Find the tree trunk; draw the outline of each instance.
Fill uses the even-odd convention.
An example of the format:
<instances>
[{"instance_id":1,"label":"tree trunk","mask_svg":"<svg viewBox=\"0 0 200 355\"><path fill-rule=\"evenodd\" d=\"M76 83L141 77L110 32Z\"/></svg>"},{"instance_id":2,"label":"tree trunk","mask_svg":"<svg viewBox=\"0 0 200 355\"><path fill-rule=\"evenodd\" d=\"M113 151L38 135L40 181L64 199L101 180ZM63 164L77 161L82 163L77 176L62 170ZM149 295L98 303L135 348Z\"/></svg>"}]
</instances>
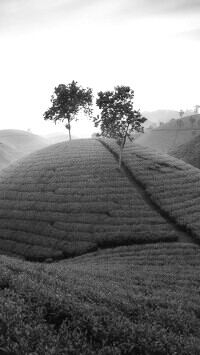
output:
<instances>
[{"instance_id":1,"label":"tree trunk","mask_svg":"<svg viewBox=\"0 0 200 355\"><path fill-rule=\"evenodd\" d=\"M69 133L69 139L71 142L71 127L69 123L69 129L68 127Z\"/></svg>"},{"instance_id":2,"label":"tree trunk","mask_svg":"<svg viewBox=\"0 0 200 355\"><path fill-rule=\"evenodd\" d=\"M123 151L122 143L120 146L119 162L119 169L121 169L122 153L122 149Z\"/></svg>"}]
</instances>

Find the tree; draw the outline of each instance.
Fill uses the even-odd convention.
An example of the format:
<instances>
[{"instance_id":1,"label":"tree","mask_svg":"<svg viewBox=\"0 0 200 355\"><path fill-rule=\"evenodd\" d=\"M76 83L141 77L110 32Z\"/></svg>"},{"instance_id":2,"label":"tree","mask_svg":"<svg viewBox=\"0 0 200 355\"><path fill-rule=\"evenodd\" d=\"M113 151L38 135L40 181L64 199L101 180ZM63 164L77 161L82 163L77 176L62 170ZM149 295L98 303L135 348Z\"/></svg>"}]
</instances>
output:
<instances>
[{"instance_id":1,"label":"tree","mask_svg":"<svg viewBox=\"0 0 200 355\"><path fill-rule=\"evenodd\" d=\"M89 88L85 89L77 85L77 82L73 81L67 85L61 84L54 89L54 93L51 97L52 106L43 114L45 120L51 120L55 122L59 121L64 122L62 121L67 121L65 125L69 132L69 138L71 141L71 122L73 119L78 120L77 115L82 109L85 113L91 117L92 113L92 100L93 98L92 93L92 89Z\"/></svg>"},{"instance_id":2,"label":"tree","mask_svg":"<svg viewBox=\"0 0 200 355\"><path fill-rule=\"evenodd\" d=\"M200 106L200 105L197 105L197 103L194 107L194 113L198 114Z\"/></svg>"},{"instance_id":3,"label":"tree","mask_svg":"<svg viewBox=\"0 0 200 355\"><path fill-rule=\"evenodd\" d=\"M180 129L184 126L184 123L182 119L178 119L176 120L176 124L179 130Z\"/></svg>"},{"instance_id":4,"label":"tree","mask_svg":"<svg viewBox=\"0 0 200 355\"><path fill-rule=\"evenodd\" d=\"M140 112L133 109L133 105L134 91L128 86L118 86L114 88L114 91L99 92L96 104L102 112L92 119L96 127L100 126L101 133L98 135L109 138L114 138L120 147L119 164L119 169L121 166L122 151L125 145L127 138L132 141L133 139L133 132L137 131L143 132L143 127L140 125L145 122L146 118L142 117Z\"/></svg>"},{"instance_id":5,"label":"tree","mask_svg":"<svg viewBox=\"0 0 200 355\"><path fill-rule=\"evenodd\" d=\"M195 117L192 116L191 115L189 119L191 124L192 130L194 125L194 124L196 121Z\"/></svg>"},{"instance_id":6,"label":"tree","mask_svg":"<svg viewBox=\"0 0 200 355\"><path fill-rule=\"evenodd\" d=\"M179 112L180 117L182 118L183 114L184 116L184 111L181 109Z\"/></svg>"}]
</instances>

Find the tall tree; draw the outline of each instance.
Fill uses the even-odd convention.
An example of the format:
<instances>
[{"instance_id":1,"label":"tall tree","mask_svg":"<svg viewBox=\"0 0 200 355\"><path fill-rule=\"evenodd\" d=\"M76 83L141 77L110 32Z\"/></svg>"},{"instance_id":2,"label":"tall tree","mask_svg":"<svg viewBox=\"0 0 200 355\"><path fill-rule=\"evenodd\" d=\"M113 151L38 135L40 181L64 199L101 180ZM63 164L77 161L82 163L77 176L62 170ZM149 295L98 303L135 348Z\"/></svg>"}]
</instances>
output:
<instances>
[{"instance_id":1,"label":"tall tree","mask_svg":"<svg viewBox=\"0 0 200 355\"><path fill-rule=\"evenodd\" d=\"M73 81L67 85L61 84L54 89L54 93L51 97L52 106L45 112L43 116L45 120L51 120L55 122L60 121L66 121L65 127L69 130L69 138L71 141L71 121L75 119L76 121L78 120L77 116L80 111L83 110L85 114L91 117L92 113L92 101L93 97L92 93L92 89L89 88L85 89L77 85L77 82Z\"/></svg>"},{"instance_id":2,"label":"tall tree","mask_svg":"<svg viewBox=\"0 0 200 355\"><path fill-rule=\"evenodd\" d=\"M96 104L102 112L98 115L92 119L96 127L99 126L101 131L100 136L111 138L114 138L120 147L119 163L119 167L121 167L122 152L126 142L127 138L132 141L133 139L133 132L138 131L143 132L143 128L141 124L145 122L146 118L142 117L140 112L133 109L133 105L134 91L128 86L118 86L114 88L114 91L99 92Z\"/></svg>"}]
</instances>

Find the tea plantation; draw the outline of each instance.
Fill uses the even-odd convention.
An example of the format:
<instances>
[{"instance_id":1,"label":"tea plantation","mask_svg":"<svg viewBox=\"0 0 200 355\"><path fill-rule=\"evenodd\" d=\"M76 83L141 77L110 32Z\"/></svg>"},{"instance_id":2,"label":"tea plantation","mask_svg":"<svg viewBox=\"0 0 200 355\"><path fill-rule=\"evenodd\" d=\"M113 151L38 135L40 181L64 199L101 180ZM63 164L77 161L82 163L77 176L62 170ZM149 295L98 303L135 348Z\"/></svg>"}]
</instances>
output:
<instances>
[{"instance_id":1,"label":"tea plantation","mask_svg":"<svg viewBox=\"0 0 200 355\"><path fill-rule=\"evenodd\" d=\"M200 250L199 246L200 232L200 174L199 170L179 160L133 144L128 144L123 153L123 166L119 170L117 161L118 147L113 140L82 139L53 145L33 153L1 172L0 179L0 354L15 355L175 355L197 355L200 351Z\"/></svg>"}]
</instances>

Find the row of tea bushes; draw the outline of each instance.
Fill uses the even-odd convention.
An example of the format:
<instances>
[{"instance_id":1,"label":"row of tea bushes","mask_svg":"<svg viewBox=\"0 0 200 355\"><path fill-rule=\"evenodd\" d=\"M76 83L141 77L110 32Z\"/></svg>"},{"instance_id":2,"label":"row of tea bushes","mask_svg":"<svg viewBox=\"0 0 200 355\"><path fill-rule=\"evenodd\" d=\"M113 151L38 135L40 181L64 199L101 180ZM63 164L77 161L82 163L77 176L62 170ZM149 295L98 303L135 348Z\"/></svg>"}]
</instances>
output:
<instances>
[{"instance_id":1,"label":"row of tea bushes","mask_svg":"<svg viewBox=\"0 0 200 355\"><path fill-rule=\"evenodd\" d=\"M191 232L194 238L198 241L200 241L200 170L175 158L161 154L146 147L143 147L133 143L130 143L125 146L122 159L124 164L131 173L134 178L143 186L150 197L160 208L163 211L180 226ZM119 147L114 140L109 139L101 140L101 142L105 145L115 154L119 155Z\"/></svg>"},{"instance_id":2,"label":"row of tea bushes","mask_svg":"<svg viewBox=\"0 0 200 355\"><path fill-rule=\"evenodd\" d=\"M199 247L195 245L175 243L159 243L155 245L131 246L105 250L52 264L42 264L25 262L4 256L0 258L0 335L0 348L7 348L17 355L55 355L59 354L102 355L152 354L169 355L192 355L199 354L200 344L200 300L199 296L200 254Z\"/></svg>"}]
</instances>

